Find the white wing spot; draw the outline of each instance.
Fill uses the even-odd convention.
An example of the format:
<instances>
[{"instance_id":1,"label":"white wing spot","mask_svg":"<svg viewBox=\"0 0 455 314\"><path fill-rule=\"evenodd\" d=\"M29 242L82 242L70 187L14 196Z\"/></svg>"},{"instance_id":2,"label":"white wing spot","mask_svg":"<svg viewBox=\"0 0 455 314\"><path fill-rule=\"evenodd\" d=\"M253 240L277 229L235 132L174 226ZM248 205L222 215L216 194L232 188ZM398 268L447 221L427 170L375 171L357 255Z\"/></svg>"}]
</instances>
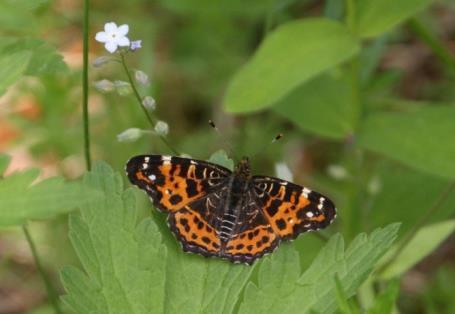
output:
<instances>
[{"instance_id":1,"label":"white wing spot","mask_svg":"<svg viewBox=\"0 0 455 314\"><path fill-rule=\"evenodd\" d=\"M152 174L149 176L148 177L151 181L155 181L156 177L154 174Z\"/></svg>"},{"instance_id":2,"label":"white wing spot","mask_svg":"<svg viewBox=\"0 0 455 314\"><path fill-rule=\"evenodd\" d=\"M144 161L148 163L150 159L149 157L145 157L144 160Z\"/></svg>"},{"instance_id":3,"label":"white wing spot","mask_svg":"<svg viewBox=\"0 0 455 314\"><path fill-rule=\"evenodd\" d=\"M314 216L313 212L309 211L311 212L307 212L306 215L306 216L310 218Z\"/></svg>"},{"instance_id":4,"label":"white wing spot","mask_svg":"<svg viewBox=\"0 0 455 314\"><path fill-rule=\"evenodd\" d=\"M304 187L302 191L303 191L304 194L310 194L312 191L309 189L305 187Z\"/></svg>"},{"instance_id":5,"label":"white wing spot","mask_svg":"<svg viewBox=\"0 0 455 314\"><path fill-rule=\"evenodd\" d=\"M324 203L325 199L324 197L320 197L318 206L317 206L319 210L322 210L323 206L323 201Z\"/></svg>"},{"instance_id":6,"label":"white wing spot","mask_svg":"<svg viewBox=\"0 0 455 314\"><path fill-rule=\"evenodd\" d=\"M148 164L147 163L143 163L142 166L143 169L147 169L148 168Z\"/></svg>"},{"instance_id":7,"label":"white wing spot","mask_svg":"<svg viewBox=\"0 0 455 314\"><path fill-rule=\"evenodd\" d=\"M195 165L199 164L193 160L192 161L191 159L190 164Z\"/></svg>"}]
</instances>

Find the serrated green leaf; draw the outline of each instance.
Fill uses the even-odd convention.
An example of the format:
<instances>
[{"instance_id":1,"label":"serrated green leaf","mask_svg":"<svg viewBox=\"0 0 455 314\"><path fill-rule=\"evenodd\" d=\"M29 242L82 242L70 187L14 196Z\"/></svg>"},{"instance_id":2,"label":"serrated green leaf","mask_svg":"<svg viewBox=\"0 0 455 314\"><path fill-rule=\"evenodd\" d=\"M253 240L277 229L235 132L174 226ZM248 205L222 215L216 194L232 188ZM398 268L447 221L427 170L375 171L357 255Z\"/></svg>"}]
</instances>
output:
<instances>
[{"instance_id":1,"label":"serrated green leaf","mask_svg":"<svg viewBox=\"0 0 455 314\"><path fill-rule=\"evenodd\" d=\"M359 310L353 306L351 306L349 302L349 298L346 294L344 290L341 282L337 275L335 275L334 281L335 279L336 294L339 311L340 312L346 314L352 314L359 313Z\"/></svg>"},{"instance_id":2,"label":"serrated green leaf","mask_svg":"<svg viewBox=\"0 0 455 314\"><path fill-rule=\"evenodd\" d=\"M250 112L268 107L286 95L299 85L342 62L355 54L359 49L359 45L356 40L342 24L329 19L321 18L313 18L286 23L267 36L253 57L236 75L228 86L224 103L226 110L230 112Z\"/></svg>"},{"instance_id":3,"label":"serrated green leaf","mask_svg":"<svg viewBox=\"0 0 455 314\"><path fill-rule=\"evenodd\" d=\"M0 179L2 175L3 175L7 168L10 162L11 158L10 156L6 155L0 155Z\"/></svg>"},{"instance_id":4,"label":"serrated green leaf","mask_svg":"<svg viewBox=\"0 0 455 314\"><path fill-rule=\"evenodd\" d=\"M264 260L259 269L259 280L257 285L249 283L245 292L244 299L240 306L239 313L259 313L263 312L272 313L305 313L311 310L321 313L332 313L336 308L336 287L333 278L337 274L347 297L354 295L357 289L367 277L375 264L391 245L397 234L399 224L392 224L384 228L375 229L368 238L364 233L357 236L346 251L344 247L344 241L340 235L333 236L321 251L308 269L300 275L298 255L291 245L285 245L270 257ZM262 274L264 280L260 280Z\"/></svg>"},{"instance_id":5,"label":"serrated green leaf","mask_svg":"<svg viewBox=\"0 0 455 314\"><path fill-rule=\"evenodd\" d=\"M400 289L400 284L399 280L394 280L389 283L387 287L376 299L374 304L372 308L368 309L367 314L389 314L393 313L393 309Z\"/></svg>"},{"instance_id":6,"label":"serrated green leaf","mask_svg":"<svg viewBox=\"0 0 455 314\"><path fill-rule=\"evenodd\" d=\"M131 189L123 191L121 177L105 164L98 163L84 178L85 185L90 188L103 191L105 197L82 205L80 216L74 213L70 218L70 239L83 266L84 272L68 267L62 271L62 280L68 294L62 298L76 313L232 313L241 291L254 267L233 264L219 260L209 260L200 256L184 254L168 231L163 239L155 223L150 217L137 224L136 220L137 212L134 195Z\"/></svg>"},{"instance_id":7,"label":"serrated green leaf","mask_svg":"<svg viewBox=\"0 0 455 314\"><path fill-rule=\"evenodd\" d=\"M210 162L218 164L227 168L231 170L232 171L234 167L234 161L228 157L225 151L223 150L218 150L210 156L209 160Z\"/></svg>"},{"instance_id":8,"label":"serrated green leaf","mask_svg":"<svg viewBox=\"0 0 455 314\"><path fill-rule=\"evenodd\" d=\"M356 14L357 18L357 33L363 37L373 37L389 30L399 23L411 17L424 9L434 1L430 0L402 0L398 1L394 0L363 0L357 2L357 10Z\"/></svg>"},{"instance_id":9,"label":"serrated green leaf","mask_svg":"<svg viewBox=\"0 0 455 314\"><path fill-rule=\"evenodd\" d=\"M37 178L40 170L34 169L30 169L22 172L16 172L0 181L0 227L14 226L23 224L28 220L46 219L62 213L68 212L91 198L96 198L99 194L91 190L85 189L80 182L65 182L62 178L58 177L50 178L33 185L30 184Z\"/></svg>"},{"instance_id":10,"label":"serrated green leaf","mask_svg":"<svg viewBox=\"0 0 455 314\"><path fill-rule=\"evenodd\" d=\"M10 53L6 54L6 52L0 53L0 96L4 93L8 86L16 82L24 73L29 63L32 56L32 53L28 51L19 51L21 52Z\"/></svg>"},{"instance_id":11,"label":"serrated green leaf","mask_svg":"<svg viewBox=\"0 0 455 314\"><path fill-rule=\"evenodd\" d=\"M446 178L455 179L455 145L449 145L446 141L447 136L455 133L455 106L417 106L414 110L407 112L378 112L370 114L363 122L358 133L358 142L363 148L386 155L416 169Z\"/></svg>"},{"instance_id":12,"label":"serrated green leaf","mask_svg":"<svg viewBox=\"0 0 455 314\"><path fill-rule=\"evenodd\" d=\"M351 92L349 83L345 77L328 74L324 74L297 88L277 103L273 108L277 112L281 115L287 118L304 130L323 136L336 139L340 139L344 138L353 132L355 126L356 112L351 100Z\"/></svg>"},{"instance_id":13,"label":"serrated green leaf","mask_svg":"<svg viewBox=\"0 0 455 314\"><path fill-rule=\"evenodd\" d=\"M392 264L388 265L379 275L381 279L389 279L403 274L408 270L433 251L449 236L455 231L455 220L451 220L433 224L422 228L417 233L401 252ZM387 262L395 253L397 249L396 245L382 258L379 264L379 268Z\"/></svg>"}]
</instances>

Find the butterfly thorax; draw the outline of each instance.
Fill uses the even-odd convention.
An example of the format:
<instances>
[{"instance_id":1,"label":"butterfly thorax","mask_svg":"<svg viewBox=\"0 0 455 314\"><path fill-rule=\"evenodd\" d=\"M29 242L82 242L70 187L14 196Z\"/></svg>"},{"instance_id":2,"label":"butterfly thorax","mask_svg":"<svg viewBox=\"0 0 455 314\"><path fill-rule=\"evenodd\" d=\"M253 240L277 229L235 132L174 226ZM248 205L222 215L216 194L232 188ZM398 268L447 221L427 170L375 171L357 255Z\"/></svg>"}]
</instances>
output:
<instances>
[{"instance_id":1,"label":"butterfly thorax","mask_svg":"<svg viewBox=\"0 0 455 314\"><path fill-rule=\"evenodd\" d=\"M248 157L243 157L236 165L234 170L234 174L239 177L241 177L248 181L249 180L251 179L251 170L249 161Z\"/></svg>"}]
</instances>

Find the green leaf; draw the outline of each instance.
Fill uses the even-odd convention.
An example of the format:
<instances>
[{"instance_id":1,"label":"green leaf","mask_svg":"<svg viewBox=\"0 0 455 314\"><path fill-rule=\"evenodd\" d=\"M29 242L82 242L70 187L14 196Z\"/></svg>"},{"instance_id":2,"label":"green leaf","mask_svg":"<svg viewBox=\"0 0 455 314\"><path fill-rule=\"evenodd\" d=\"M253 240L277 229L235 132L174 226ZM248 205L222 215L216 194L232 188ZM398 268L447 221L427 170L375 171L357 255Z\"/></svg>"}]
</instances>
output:
<instances>
[{"instance_id":1,"label":"green leaf","mask_svg":"<svg viewBox=\"0 0 455 314\"><path fill-rule=\"evenodd\" d=\"M433 251L449 236L455 231L455 220L450 220L430 225L420 229L414 237L401 252L392 264L388 265L380 274L380 277L384 279L389 279L400 275L404 273ZM385 264L395 253L398 247L395 246L383 257L380 264Z\"/></svg>"},{"instance_id":2,"label":"green leaf","mask_svg":"<svg viewBox=\"0 0 455 314\"><path fill-rule=\"evenodd\" d=\"M394 280L389 283L387 287L376 299L374 304L372 308L368 309L367 314L389 314L393 313L394 306L400 289L400 284L399 280Z\"/></svg>"},{"instance_id":3,"label":"green leaf","mask_svg":"<svg viewBox=\"0 0 455 314\"><path fill-rule=\"evenodd\" d=\"M434 1L430 0L402 0L398 1L394 0L363 0L361 1L357 1L357 10L356 14L357 18L357 33L363 37L373 37L389 30L399 23L411 17L424 9Z\"/></svg>"},{"instance_id":4,"label":"green leaf","mask_svg":"<svg viewBox=\"0 0 455 314\"><path fill-rule=\"evenodd\" d=\"M349 303L349 299L344 290L341 282L337 275L336 275L334 279L335 279L336 292L337 301L340 313L349 314L359 313L358 309L352 307Z\"/></svg>"},{"instance_id":5,"label":"green leaf","mask_svg":"<svg viewBox=\"0 0 455 314\"><path fill-rule=\"evenodd\" d=\"M65 182L63 178L57 177L50 178L35 184L31 185L34 180L38 177L39 171L36 169L30 169L22 172L16 172L0 181L0 227L16 226L23 224L28 220L44 219L52 217L59 214L68 212L81 204L91 198L95 198L99 195L94 191L88 190L83 187L80 182Z\"/></svg>"},{"instance_id":6,"label":"green leaf","mask_svg":"<svg viewBox=\"0 0 455 314\"><path fill-rule=\"evenodd\" d=\"M329 313L335 311L337 303L334 276L337 274L347 297L354 295L357 289L367 277L378 260L391 245L397 234L399 224L392 224L384 228L377 229L368 237L364 234L359 234L345 251L343 238L339 234L332 237L307 270L301 275L298 255L291 245L284 245L271 256L263 261L259 268L258 281L257 285L249 283L245 291L244 298L240 306L239 313L305 313L311 310L323 313Z\"/></svg>"},{"instance_id":7,"label":"green leaf","mask_svg":"<svg viewBox=\"0 0 455 314\"><path fill-rule=\"evenodd\" d=\"M1 178L1 177L4 173L6 170L10 162L11 158L10 156L6 155L0 154L0 180Z\"/></svg>"},{"instance_id":8,"label":"green leaf","mask_svg":"<svg viewBox=\"0 0 455 314\"><path fill-rule=\"evenodd\" d=\"M27 67L31 58L32 54L28 51L19 51L21 52L10 53L8 54L4 53L0 53L0 96L6 91L7 87L16 82L20 78L21 78Z\"/></svg>"},{"instance_id":9,"label":"green leaf","mask_svg":"<svg viewBox=\"0 0 455 314\"><path fill-rule=\"evenodd\" d=\"M302 129L323 136L335 139L340 139L344 138L353 132L356 119L356 112L351 99L351 92L348 80L344 76L324 74L297 88L275 105L274 110L297 125Z\"/></svg>"},{"instance_id":10,"label":"green leaf","mask_svg":"<svg viewBox=\"0 0 455 314\"><path fill-rule=\"evenodd\" d=\"M225 261L208 259L203 257L184 253L168 231L162 235L152 218L146 218L138 224L135 197L132 189L123 191L121 176L113 173L112 169L105 164L99 163L84 178L85 186L91 189L103 191L104 197L88 203L81 207L80 215L74 213L70 218L70 239L85 271L72 267L65 267L60 275L67 293L63 299L76 313L231 313L239 297L240 292L251 274L253 267L232 264Z\"/></svg>"},{"instance_id":11,"label":"green leaf","mask_svg":"<svg viewBox=\"0 0 455 314\"><path fill-rule=\"evenodd\" d=\"M0 52L9 54L17 52L28 51L32 52L32 55L25 72L26 75L32 75L36 76L46 74L53 74L63 72L68 69L66 64L63 60L63 58L54 47L42 40L30 38L22 39L24 38L4 37L0 39L3 43L0 44Z\"/></svg>"},{"instance_id":12,"label":"green leaf","mask_svg":"<svg viewBox=\"0 0 455 314\"><path fill-rule=\"evenodd\" d=\"M359 220L361 226L365 226L366 222L370 228L375 228L396 221L403 221L399 231L405 233L418 223L428 210L434 203L449 184L448 180L426 173L417 171L389 160L383 160L378 166L373 180L378 188L376 193L371 196L371 207L365 220ZM449 219L453 216L455 205L455 193L451 193L441 205L437 212L428 217L427 224L438 222Z\"/></svg>"},{"instance_id":13,"label":"green leaf","mask_svg":"<svg viewBox=\"0 0 455 314\"><path fill-rule=\"evenodd\" d=\"M234 166L234 161L228 157L225 151L223 150L218 150L210 156L209 160L210 162L218 164L227 168L231 170L233 170Z\"/></svg>"},{"instance_id":14,"label":"green leaf","mask_svg":"<svg viewBox=\"0 0 455 314\"><path fill-rule=\"evenodd\" d=\"M446 178L455 179L455 145L450 145L447 141L447 136L455 133L455 106L417 106L410 112L378 112L370 114L362 123L359 132L358 143L364 148L386 155L414 168Z\"/></svg>"},{"instance_id":15,"label":"green leaf","mask_svg":"<svg viewBox=\"0 0 455 314\"><path fill-rule=\"evenodd\" d=\"M226 110L230 112L247 112L262 109L270 106L304 82L348 59L359 51L359 44L344 26L338 22L323 18L312 18L301 21L289 22L279 27L266 38L250 61L241 69L233 79L228 87L224 102Z\"/></svg>"}]
</instances>

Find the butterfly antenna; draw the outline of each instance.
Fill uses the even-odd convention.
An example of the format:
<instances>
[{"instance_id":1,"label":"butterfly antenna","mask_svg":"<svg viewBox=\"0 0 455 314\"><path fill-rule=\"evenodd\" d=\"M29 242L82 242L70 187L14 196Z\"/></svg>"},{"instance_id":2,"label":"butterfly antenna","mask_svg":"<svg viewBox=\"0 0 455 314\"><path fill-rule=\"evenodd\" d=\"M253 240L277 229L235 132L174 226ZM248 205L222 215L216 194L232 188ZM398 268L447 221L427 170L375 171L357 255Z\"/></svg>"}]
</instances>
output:
<instances>
[{"instance_id":1,"label":"butterfly antenna","mask_svg":"<svg viewBox=\"0 0 455 314\"><path fill-rule=\"evenodd\" d=\"M238 155L236 155L232 145L231 144L223 135L220 131L216 125L213 120L209 120L208 122L210 126L214 129L220 138L223 144L223 146L227 147L227 149L229 152L231 156L235 158Z\"/></svg>"},{"instance_id":2,"label":"butterfly antenna","mask_svg":"<svg viewBox=\"0 0 455 314\"><path fill-rule=\"evenodd\" d=\"M253 154L252 158L257 156L258 155L263 153L270 145L283 138L284 135L282 133L278 133L273 139L273 140L267 143L258 151L254 154Z\"/></svg>"}]
</instances>

